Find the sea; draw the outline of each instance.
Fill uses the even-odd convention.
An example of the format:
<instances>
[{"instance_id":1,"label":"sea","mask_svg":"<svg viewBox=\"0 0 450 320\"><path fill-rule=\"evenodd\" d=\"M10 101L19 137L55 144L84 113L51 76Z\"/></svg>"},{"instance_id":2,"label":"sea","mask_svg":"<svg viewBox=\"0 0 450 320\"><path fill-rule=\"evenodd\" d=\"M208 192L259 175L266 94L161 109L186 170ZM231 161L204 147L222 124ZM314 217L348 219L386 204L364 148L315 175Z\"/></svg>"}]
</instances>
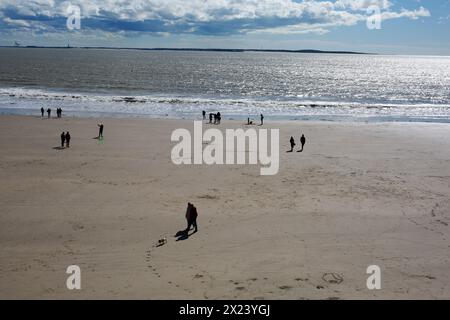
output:
<instances>
[{"instance_id":1,"label":"sea","mask_svg":"<svg viewBox=\"0 0 450 320\"><path fill-rule=\"evenodd\" d=\"M40 108L62 108L64 116L85 117L141 117L187 119L198 119L204 109L207 113L220 111L223 119L259 119L259 114L264 114L266 120L289 120L391 122L433 122L450 123L450 57L440 56L405 56L309 53L241 52L215 52L113 49L50 48L0 48L0 114L40 115Z\"/></svg>"}]
</instances>

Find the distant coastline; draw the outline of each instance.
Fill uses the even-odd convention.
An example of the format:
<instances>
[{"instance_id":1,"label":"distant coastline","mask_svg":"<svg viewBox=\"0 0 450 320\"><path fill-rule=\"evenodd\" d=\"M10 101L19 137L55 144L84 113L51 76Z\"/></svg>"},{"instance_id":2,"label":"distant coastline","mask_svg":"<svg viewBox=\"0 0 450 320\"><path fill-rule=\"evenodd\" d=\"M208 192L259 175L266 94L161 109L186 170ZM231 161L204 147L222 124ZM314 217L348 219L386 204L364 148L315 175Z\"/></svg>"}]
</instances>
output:
<instances>
[{"instance_id":1,"label":"distant coastline","mask_svg":"<svg viewBox=\"0 0 450 320\"><path fill-rule=\"evenodd\" d=\"M118 50L130 50L153 51L181 51L204 52L233 52L237 53L248 52L257 52L280 53L305 53L328 54L333 54L376 55L375 53L371 53L348 51L329 51L310 49L297 50L277 49L232 49L210 48L143 48L121 47L75 47L69 46L65 47L59 46L0 46L0 48L7 48L40 49L85 49Z\"/></svg>"}]
</instances>

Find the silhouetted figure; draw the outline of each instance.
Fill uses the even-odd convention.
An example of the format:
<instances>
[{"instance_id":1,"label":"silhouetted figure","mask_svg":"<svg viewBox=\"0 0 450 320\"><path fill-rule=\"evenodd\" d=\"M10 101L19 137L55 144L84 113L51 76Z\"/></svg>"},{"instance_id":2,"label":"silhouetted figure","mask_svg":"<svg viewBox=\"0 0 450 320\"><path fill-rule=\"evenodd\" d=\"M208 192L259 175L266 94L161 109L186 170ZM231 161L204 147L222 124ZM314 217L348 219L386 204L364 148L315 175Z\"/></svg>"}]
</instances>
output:
<instances>
[{"instance_id":1,"label":"silhouetted figure","mask_svg":"<svg viewBox=\"0 0 450 320\"><path fill-rule=\"evenodd\" d=\"M47 110L48 118L50 118L51 114L51 110L49 107Z\"/></svg>"},{"instance_id":2,"label":"silhouetted figure","mask_svg":"<svg viewBox=\"0 0 450 320\"><path fill-rule=\"evenodd\" d=\"M203 120L206 120L206 111L203 110L202 113L203 116Z\"/></svg>"},{"instance_id":3,"label":"silhouetted figure","mask_svg":"<svg viewBox=\"0 0 450 320\"><path fill-rule=\"evenodd\" d=\"M187 234L190 230L192 225L194 228L196 233L198 230L197 223L197 219L198 215L196 207L193 204L189 203L188 204L187 210L186 212L187 228L185 231Z\"/></svg>"},{"instance_id":4,"label":"silhouetted figure","mask_svg":"<svg viewBox=\"0 0 450 320\"><path fill-rule=\"evenodd\" d=\"M99 139L103 139L103 133L104 125L102 124L98 124L99 129L99 133L98 137Z\"/></svg>"},{"instance_id":5,"label":"silhouetted figure","mask_svg":"<svg viewBox=\"0 0 450 320\"><path fill-rule=\"evenodd\" d=\"M260 115L261 121L261 126L262 126L264 122L264 118L263 114Z\"/></svg>"},{"instance_id":6,"label":"silhouetted figure","mask_svg":"<svg viewBox=\"0 0 450 320\"><path fill-rule=\"evenodd\" d=\"M64 132L62 132L61 137L61 148L64 148L64 145L66 140L66 136Z\"/></svg>"},{"instance_id":7,"label":"silhouetted figure","mask_svg":"<svg viewBox=\"0 0 450 320\"><path fill-rule=\"evenodd\" d=\"M216 116L217 118L217 124L220 124L221 120L221 115L219 111Z\"/></svg>"},{"instance_id":8,"label":"silhouetted figure","mask_svg":"<svg viewBox=\"0 0 450 320\"><path fill-rule=\"evenodd\" d=\"M62 117L62 108L58 108L57 111L57 117L60 118Z\"/></svg>"},{"instance_id":9,"label":"silhouetted figure","mask_svg":"<svg viewBox=\"0 0 450 320\"><path fill-rule=\"evenodd\" d=\"M211 112L209 115L209 123L212 124L213 116L213 115Z\"/></svg>"},{"instance_id":10,"label":"silhouetted figure","mask_svg":"<svg viewBox=\"0 0 450 320\"><path fill-rule=\"evenodd\" d=\"M306 139L304 135L302 134L300 141L301 143L301 150L297 151L299 152L303 152L304 146L306 142Z\"/></svg>"},{"instance_id":11,"label":"silhouetted figure","mask_svg":"<svg viewBox=\"0 0 450 320\"><path fill-rule=\"evenodd\" d=\"M44 117L44 113L45 111L43 107L41 107L40 111L41 109L41 117Z\"/></svg>"},{"instance_id":12,"label":"silhouetted figure","mask_svg":"<svg viewBox=\"0 0 450 320\"><path fill-rule=\"evenodd\" d=\"M66 142L66 147L68 148L70 147L70 143L71 137L69 132L67 132L65 136Z\"/></svg>"},{"instance_id":13,"label":"silhouetted figure","mask_svg":"<svg viewBox=\"0 0 450 320\"><path fill-rule=\"evenodd\" d=\"M295 145L295 141L293 137L291 135L290 142L291 148L290 152L293 152L293 150L296 144Z\"/></svg>"}]
</instances>

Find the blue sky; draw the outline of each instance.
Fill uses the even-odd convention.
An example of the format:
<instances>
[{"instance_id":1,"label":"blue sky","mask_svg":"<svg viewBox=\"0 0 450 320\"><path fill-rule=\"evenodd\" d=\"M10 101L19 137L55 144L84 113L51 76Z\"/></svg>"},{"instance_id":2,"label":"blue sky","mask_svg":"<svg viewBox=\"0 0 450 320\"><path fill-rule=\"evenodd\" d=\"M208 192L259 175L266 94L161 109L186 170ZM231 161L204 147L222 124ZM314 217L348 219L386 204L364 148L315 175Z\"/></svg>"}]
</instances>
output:
<instances>
[{"instance_id":1,"label":"blue sky","mask_svg":"<svg viewBox=\"0 0 450 320\"><path fill-rule=\"evenodd\" d=\"M70 1L48 0L0 0L0 45L12 45L16 40L24 45L38 45L63 46L69 42L73 46L163 47L240 48L275 49L300 49L347 50L393 54L413 54L450 55L450 0L258 0L74 0ZM69 30L66 25L70 5L80 8L81 30ZM381 20L381 29L369 29L366 21L378 12L367 8L378 8Z\"/></svg>"}]
</instances>

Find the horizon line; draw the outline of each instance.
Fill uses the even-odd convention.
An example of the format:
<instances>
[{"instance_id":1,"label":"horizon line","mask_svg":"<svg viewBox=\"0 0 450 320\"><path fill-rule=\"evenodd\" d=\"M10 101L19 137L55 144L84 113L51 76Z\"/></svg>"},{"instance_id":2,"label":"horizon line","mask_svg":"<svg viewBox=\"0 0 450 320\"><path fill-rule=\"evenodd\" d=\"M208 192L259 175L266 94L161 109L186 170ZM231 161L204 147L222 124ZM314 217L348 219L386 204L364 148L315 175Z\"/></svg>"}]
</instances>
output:
<instances>
[{"instance_id":1,"label":"horizon line","mask_svg":"<svg viewBox=\"0 0 450 320\"><path fill-rule=\"evenodd\" d=\"M131 47L87 46L42 46L38 45L18 46L7 45L5 46L0 46L0 48L4 48L41 49L93 49L116 50L131 50L154 51L182 51L215 52L234 52L238 53L243 52L270 52L277 53L275 52L286 53L315 53L334 54L377 55L379 53L374 53L340 50L330 50L308 49L258 49L250 48L246 49L240 48L183 48L157 47L150 48L142 47Z\"/></svg>"}]
</instances>

